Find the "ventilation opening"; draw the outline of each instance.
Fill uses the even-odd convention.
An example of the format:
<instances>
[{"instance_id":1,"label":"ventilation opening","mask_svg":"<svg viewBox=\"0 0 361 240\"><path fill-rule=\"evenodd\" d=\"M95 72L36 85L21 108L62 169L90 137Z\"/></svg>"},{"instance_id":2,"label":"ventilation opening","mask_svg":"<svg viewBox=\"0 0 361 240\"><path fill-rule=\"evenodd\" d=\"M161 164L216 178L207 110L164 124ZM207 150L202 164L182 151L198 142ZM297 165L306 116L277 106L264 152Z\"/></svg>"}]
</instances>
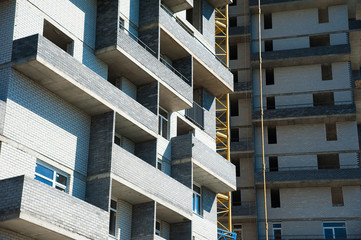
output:
<instances>
[{"instance_id":1,"label":"ventilation opening","mask_svg":"<svg viewBox=\"0 0 361 240\"><path fill-rule=\"evenodd\" d=\"M273 40L265 40L265 49L266 53L268 51L273 51Z\"/></svg>"},{"instance_id":2,"label":"ventilation opening","mask_svg":"<svg viewBox=\"0 0 361 240\"><path fill-rule=\"evenodd\" d=\"M339 159L339 155L337 154L319 154L318 156L317 154L318 168L319 169L339 169L340 167Z\"/></svg>"},{"instance_id":3,"label":"ventilation opening","mask_svg":"<svg viewBox=\"0 0 361 240\"><path fill-rule=\"evenodd\" d=\"M272 69L266 69L266 85L274 85L274 70Z\"/></svg>"},{"instance_id":4,"label":"ventilation opening","mask_svg":"<svg viewBox=\"0 0 361 240\"><path fill-rule=\"evenodd\" d=\"M319 35L317 36L310 36L310 47L315 47L326 46L330 46L330 35Z\"/></svg>"},{"instance_id":5,"label":"ventilation opening","mask_svg":"<svg viewBox=\"0 0 361 240\"><path fill-rule=\"evenodd\" d=\"M343 206L344 206L344 202L343 197L342 187L331 187L332 206L334 207Z\"/></svg>"},{"instance_id":6,"label":"ventilation opening","mask_svg":"<svg viewBox=\"0 0 361 240\"><path fill-rule=\"evenodd\" d=\"M326 140L329 141L336 141L337 139L337 132L336 123L332 123L334 124L326 124Z\"/></svg>"},{"instance_id":7,"label":"ventilation opening","mask_svg":"<svg viewBox=\"0 0 361 240\"><path fill-rule=\"evenodd\" d=\"M278 157L276 156L270 156L269 159L269 168L271 172L278 171Z\"/></svg>"},{"instance_id":8,"label":"ventilation opening","mask_svg":"<svg viewBox=\"0 0 361 240\"><path fill-rule=\"evenodd\" d=\"M271 13L268 13L264 14L264 29L272 29L272 15Z\"/></svg>"},{"instance_id":9,"label":"ventilation opening","mask_svg":"<svg viewBox=\"0 0 361 240\"><path fill-rule=\"evenodd\" d=\"M319 8L318 11L318 20L320 24L323 23L328 23L329 21L328 8Z\"/></svg>"},{"instance_id":10,"label":"ventilation opening","mask_svg":"<svg viewBox=\"0 0 361 240\"><path fill-rule=\"evenodd\" d=\"M277 140L276 127L268 127L268 144L276 144L277 142Z\"/></svg>"},{"instance_id":11,"label":"ventilation opening","mask_svg":"<svg viewBox=\"0 0 361 240\"><path fill-rule=\"evenodd\" d=\"M271 189L271 207L274 208L280 208L280 196L279 189Z\"/></svg>"},{"instance_id":12,"label":"ventilation opening","mask_svg":"<svg viewBox=\"0 0 361 240\"><path fill-rule=\"evenodd\" d=\"M268 97L266 98L267 106L267 110L275 109L275 98L273 95L272 97Z\"/></svg>"},{"instance_id":13,"label":"ventilation opening","mask_svg":"<svg viewBox=\"0 0 361 240\"><path fill-rule=\"evenodd\" d=\"M323 64L321 65L322 75L322 80L331 80L333 79L332 72L332 65L330 64Z\"/></svg>"},{"instance_id":14,"label":"ventilation opening","mask_svg":"<svg viewBox=\"0 0 361 240\"><path fill-rule=\"evenodd\" d=\"M314 93L313 96L313 105L316 106L330 106L334 105L334 96L333 92L329 92L327 93Z\"/></svg>"},{"instance_id":15,"label":"ventilation opening","mask_svg":"<svg viewBox=\"0 0 361 240\"><path fill-rule=\"evenodd\" d=\"M52 42L60 48L66 52L71 55L73 55L73 51L74 41L64 33L47 21L45 19L44 21L43 36Z\"/></svg>"}]
</instances>

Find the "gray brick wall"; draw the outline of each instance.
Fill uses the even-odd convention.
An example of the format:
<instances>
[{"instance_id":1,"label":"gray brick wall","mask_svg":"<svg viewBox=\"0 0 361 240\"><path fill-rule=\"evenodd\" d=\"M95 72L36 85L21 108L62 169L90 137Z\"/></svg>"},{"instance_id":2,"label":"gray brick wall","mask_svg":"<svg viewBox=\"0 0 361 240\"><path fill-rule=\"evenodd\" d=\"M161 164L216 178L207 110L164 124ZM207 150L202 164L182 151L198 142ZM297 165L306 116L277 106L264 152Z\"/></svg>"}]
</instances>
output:
<instances>
[{"instance_id":1,"label":"gray brick wall","mask_svg":"<svg viewBox=\"0 0 361 240\"><path fill-rule=\"evenodd\" d=\"M86 202L87 202L104 210L104 211L108 211L109 207L110 198L111 190L111 179L110 177L106 177L104 178L97 178L92 180L88 180L86 184Z\"/></svg>"},{"instance_id":2,"label":"gray brick wall","mask_svg":"<svg viewBox=\"0 0 361 240\"><path fill-rule=\"evenodd\" d=\"M210 93L207 90L203 89L202 94L202 107L205 109L204 114L204 131L208 133L211 137L215 139L216 137L216 117L215 119L216 113L216 101L214 96Z\"/></svg>"},{"instance_id":3,"label":"gray brick wall","mask_svg":"<svg viewBox=\"0 0 361 240\"><path fill-rule=\"evenodd\" d=\"M84 237L96 239L106 239L108 232L108 213L100 209L85 202L35 180L22 176L14 178L0 181L1 191L2 193L6 192L7 196L1 195L1 202L7 204L1 204L2 213L2 217L8 218L17 218L18 216L5 215L11 212L25 212L30 214L34 217L42 220L71 232L75 232Z\"/></svg>"},{"instance_id":4,"label":"gray brick wall","mask_svg":"<svg viewBox=\"0 0 361 240\"><path fill-rule=\"evenodd\" d=\"M205 39L209 44L211 46L215 46L215 10L213 6L206 0L202 0L202 20L203 30L202 34Z\"/></svg>"},{"instance_id":5,"label":"gray brick wall","mask_svg":"<svg viewBox=\"0 0 361 240\"><path fill-rule=\"evenodd\" d=\"M145 142L136 144L135 149L135 155L139 158L143 160L152 166L156 167L157 159L157 140L153 140L151 141Z\"/></svg>"},{"instance_id":6,"label":"gray brick wall","mask_svg":"<svg viewBox=\"0 0 361 240\"><path fill-rule=\"evenodd\" d=\"M15 14L16 2L14 1L3 1L1 2L0 3L0 17L1 15L0 22L1 27L0 30L0 64L11 61L11 48L13 39L14 29Z\"/></svg>"},{"instance_id":7,"label":"gray brick wall","mask_svg":"<svg viewBox=\"0 0 361 240\"><path fill-rule=\"evenodd\" d=\"M187 221L187 222L171 224L170 227L170 239L175 240L181 240L188 239L192 239L192 225L191 221Z\"/></svg>"},{"instance_id":8,"label":"gray brick wall","mask_svg":"<svg viewBox=\"0 0 361 240\"><path fill-rule=\"evenodd\" d=\"M179 59L173 61L173 65L172 66L186 78L190 81L188 83L191 87L193 84L193 58L192 56L189 56Z\"/></svg>"},{"instance_id":9,"label":"gray brick wall","mask_svg":"<svg viewBox=\"0 0 361 240\"><path fill-rule=\"evenodd\" d=\"M156 115L158 115L159 95L159 84L158 82L154 82L145 85L139 86L137 89L137 101Z\"/></svg>"},{"instance_id":10,"label":"gray brick wall","mask_svg":"<svg viewBox=\"0 0 361 240\"><path fill-rule=\"evenodd\" d=\"M178 181L183 184L187 187L191 189L192 187L193 182L192 167L192 163L189 159L189 161L180 163L172 163L171 168L171 176ZM172 145L173 147L173 142Z\"/></svg>"},{"instance_id":11,"label":"gray brick wall","mask_svg":"<svg viewBox=\"0 0 361 240\"><path fill-rule=\"evenodd\" d=\"M115 44L117 40L117 35L119 24L119 0L107 0L105 1L97 1L97 8L96 31L96 40L95 49L99 49L110 46Z\"/></svg>"},{"instance_id":12,"label":"gray brick wall","mask_svg":"<svg viewBox=\"0 0 361 240\"><path fill-rule=\"evenodd\" d=\"M154 239L155 231L155 220L156 208L156 204L153 200L152 202L145 203L134 205L133 204L132 215L132 229L131 240L152 240Z\"/></svg>"}]
</instances>

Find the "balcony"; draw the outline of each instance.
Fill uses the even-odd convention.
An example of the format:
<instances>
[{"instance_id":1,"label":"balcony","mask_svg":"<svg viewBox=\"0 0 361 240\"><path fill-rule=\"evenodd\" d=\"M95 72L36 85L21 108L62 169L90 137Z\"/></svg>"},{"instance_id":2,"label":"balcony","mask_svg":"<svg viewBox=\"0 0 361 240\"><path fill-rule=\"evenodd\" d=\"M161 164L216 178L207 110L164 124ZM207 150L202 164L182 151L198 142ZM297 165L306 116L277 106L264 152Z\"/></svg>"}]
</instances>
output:
<instances>
[{"instance_id":1,"label":"balcony","mask_svg":"<svg viewBox=\"0 0 361 240\"><path fill-rule=\"evenodd\" d=\"M294 66L315 64L336 62L343 61L350 61L350 57L351 49L349 44L345 44L343 45L336 45L326 46L307 48L286 50L270 51L266 52L262 52L262 59L264 68L277 66L278 67ZM259 52L251 53L251 61L254 66L259 63Z\"/></svg>"},{"instance_id":2,"label":"balcony","mask_svg":"<svg viewBox=\"0 0 361 240\"><path fill-rule=\"evenodd\" d=\"M301 123L305 122L312 121L317 118L328 118L332 117L343 121L346 120L351 120L355 119L356 109L355 104L342 104L342 102L338 102L339 105L324 106L306 107L302 107L302 105L295 105L283 106L280 109L264 110L264 118L265 122L294 120L296 122ZM253 122L260 122L260 112L261 111L257 110L252 113Z\"/></svg>"},{"instance_id":3,"label":"balcony","mask_svg":"<svg viewBox=\"0 0 361 240\"><path fill-rule=\"evenodd\" d=\"M237 140L239 141L231 141L231 152L241 152L254 151L254 143L252 139L246 138L241 138Z\"/></svg>"},{"instance_id":4,"label":"balcony","mask_svg":"<svg viewBox=\"0 0 361 240\"><path fill-rule=\"evenodd\" d=\"M253 217L255 218L257 214L256 211L256 205L255 201L246 201L242 202L238 205L233 204L232 207L232 217L236 218L245 217Z\"/></svg>"},{"instance_id":5,"label":"balcony","mask_svg":"<svg viewBox=\"0 0 361 240\"><path fill-rule=\"evenodd\" d=\"M193 87L196 88L203 87L216 96L233 91L233 76L226 66L221 63L212 51L207 48L202 42L195 37L193 32L167 9L162 5L160 12L161 31L160 36L161 46L173 46L172 52L182 52L182 54L193 55Z\"/></svg>"},{"instance_id":6,"label":"balcony","mask_svg":"<svg viewBox=\"0 0 361 240\"><path fill-rule=\"evenodd\" d=\"M188 9L193 8L193 0L163 0L162 3L163 3L170 9L174 12L177 12Z\"/></svg>"},{"instance_id":7,"label":"balcony","mask_svg":"<svg viewBox=\"0 0 361 240\"><path fill-rule=\"evenodd\" d=\"M13 41L12 55L13 68L25 75L34 81L85 112L92 116L115 110L117 114L117 128L126 130L130 138L135 136L150 140L156 137L158 123L157 116L120 90L85 66L43 36L38 34Z\"/></svg>"},{"instance_id":8,"label":"balcony","mask_svg":"<svg viewBox=\"0 0 361 240\"><path fill-rule=\"evenodd\" d=\"M237 92L251 92L252 90L252 82L248 81L250 82L235 82L234 85L234 91Z\"/></svg>"},{"instance_id":9,"label":"balcony","mask_svg":"<svg viewBox=\"0 0 361 240\"><path fill-rule=\"evenodd\" d=\"M167 222L171 223L182 222L186 219L191 219L192 213L192 190L144 161L115 144L113 144L112 157L112 165L111 169L113 182L112 185L112 196L119 198L133 204L145 203L153 200L157 202L157 216L167 219Z\"/></svg>"},{"instance_id":10,"label":"balcony","mask_svg":"<svg viewBox=\"0 0 361 240\"><path fill-rule=\"evenodd\" d=\"M192 134L188 134L173 138L171 143L172 145L172 161L177 162L178 160L183 162L188 160L192 162L193 174L193 181L198 183L214 192L219 193L231 191L236 191L236 183L235 166L229 162L213 150L197 139Z\"/></svg>"},{"instance_id":11,"label":"balcony","mask_svg":"<svg viewBox=\"0 0 361 240\"><path fill-rule=\"evenodd\" d=\"M361 168L357 165L344 165L337 169L317 169L317 166L313 167L301 167L279 168L279 171L266 171L266 180L269 186L292 186L302 184L302 186L328 186L330 183L330 181L336 181L341 182L345 185L359 185L361 182ZM261 187L263 184L263 174L261 168L256 170L255 178L256 186Z\"/></svg>"},{"instance_id":12,"label":"balcony","mask_svg":"<svg viewBox=\"0 0 361 240\"><path fill-rule=\"evenodd\" d=\"M52 188L36 180L23 176L0 180L0 228L5 228L32 238L41 239L106 239L108 236L108 227L109 217L108 212L102 210L92 205L54 188Z\"/></svg>"},{"instance_id":13,"label":"balcony","mask_svg":"<svg viewBox=\"0 0 361 240\"><path fill-rule=\"evenodd\" d=\"M191 107L191 102L193 98L191 82L192 80L185 77L175 69L164 61L158 60L157 55L154 51L134 35L122 27L117 33L116 39L113 42L101 45L101 48L95 51L96 56L108 65L111 73L110 77L115 78L121 76L125 77L138 86L157 81L160 83L160 88L159 92L161 105L171 111L179 111Z\"/></svg>"},{"instance_id":14,"label":"balcony","mask_svg":"<svg viewBox=\"0 0 361 240\"><path fill-rule=\"evenodd\" d=\"M185 110L185 116L199 127L203 129L204 129L204 108L199 105L195 102L193 102L193 108Z\"/></svg>"}]
</instances>

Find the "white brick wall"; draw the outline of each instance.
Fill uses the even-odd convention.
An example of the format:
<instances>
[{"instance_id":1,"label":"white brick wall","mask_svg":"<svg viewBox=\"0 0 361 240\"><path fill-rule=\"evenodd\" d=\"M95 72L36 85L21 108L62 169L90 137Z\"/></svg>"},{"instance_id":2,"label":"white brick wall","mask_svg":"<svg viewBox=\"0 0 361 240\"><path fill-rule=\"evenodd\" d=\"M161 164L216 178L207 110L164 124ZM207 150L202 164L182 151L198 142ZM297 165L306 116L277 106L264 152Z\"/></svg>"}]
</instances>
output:
<instances>
[{"instance_id":1,"label":"white brick wall","mask_svg":"<svg viewBox=\"0 0 361 240\"><path fill-rule=\"evenodd\" d=\"M118 200L118 225L120 236L119 234L118 239L125 240L130 240L131 238L131 233L132 213L132 205L124 201L120 200Z\"/></svg>"},{"instance_id":2,"label":"white brick wall","mask_svg":"<svg viewBox=\"0 0 361 240\"><path fill-rule=\"evenodd\" d=\"M16 1L2 1L0 4L0 50L1 48L0 55L0 64L7 62L11 60L12 43L12 39L14 24L15 2Z\"/></svg>"}]
</instances>

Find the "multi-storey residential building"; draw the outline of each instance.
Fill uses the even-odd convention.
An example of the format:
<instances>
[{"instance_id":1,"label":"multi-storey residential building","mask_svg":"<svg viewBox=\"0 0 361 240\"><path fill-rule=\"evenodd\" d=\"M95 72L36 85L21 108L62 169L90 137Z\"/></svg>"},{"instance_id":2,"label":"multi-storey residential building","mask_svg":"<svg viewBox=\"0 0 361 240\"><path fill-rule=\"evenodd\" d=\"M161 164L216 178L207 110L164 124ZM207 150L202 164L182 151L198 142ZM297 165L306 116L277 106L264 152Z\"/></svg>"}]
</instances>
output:
<instances>
[{"instance_id":1,"label":"multi-storey residential building","mask_svg":"<svg viewBox=\"0 0 361 240\"><path fill-rule=\"evenodd\" d=\"M233 74L214 56L215 34L215 8L232 2L228 0L97 0L80 1L76 0L43 1L39 0L0 0L0 170L0 239L130 239L134 240L159 239L217 239L217 217L216 194L236 189L235 166L216 153L215 96L233 91Z\"/></svg>"},{"instance_id":2,"label":"multi-storey residential building","mask_svg":"<svg viewBox=\"0 0 361 240\"><path fill-rule=\"evenodd\" d=\"M361 8L360 1L335 0L330 1L318 0L261 0L261 14L262 49L258 49L258 0L236 0L230 7L230 66L234 74L235 93L231 95L231 138L232 161L237 167L237 191L233 193L233 217L234 231L239 233L238 239L265 239L265 225L261 144L259 51L262 51L263 65L262 70L265 146L265 153L269 239L361 239L361 202L360 135L359 98L360 68Z\"/></svg>"}]
</instances>

